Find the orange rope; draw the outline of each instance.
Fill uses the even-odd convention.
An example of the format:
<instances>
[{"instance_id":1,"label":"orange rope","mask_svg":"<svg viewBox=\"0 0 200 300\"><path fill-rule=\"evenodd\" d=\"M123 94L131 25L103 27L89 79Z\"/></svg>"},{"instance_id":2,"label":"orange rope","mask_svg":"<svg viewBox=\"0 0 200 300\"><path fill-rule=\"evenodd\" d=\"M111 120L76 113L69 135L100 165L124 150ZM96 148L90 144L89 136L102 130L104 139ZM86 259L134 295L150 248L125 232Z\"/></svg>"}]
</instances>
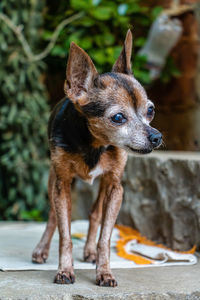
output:
<instances>
[{"instance_id":1,"label":"orange rope","mask_svg":"<svg viewBox=\"0 0 200 300\"><path fill-rule=\"evenodd\" d=\"M125 245L130 241L133 240L137 240L137 242L146 245L159 247L168 250L173 251L173 250L161 244L157 244L153 241L149 240L145 237L141 236L141 235L138 231L131 228L127 226L121 225L115 225L115 229L116 227L119 231L119 234L120 238L117 242L116 244L117 254L121 257L134 261L137 264L152 264L153 260L149 260L139 255L131 254L127 253L125 249ZM187 251L176 251L174 252L185 254L193 254L196 250L196 245L194 245L193 248Z\"/></svg>"}]
</instances>

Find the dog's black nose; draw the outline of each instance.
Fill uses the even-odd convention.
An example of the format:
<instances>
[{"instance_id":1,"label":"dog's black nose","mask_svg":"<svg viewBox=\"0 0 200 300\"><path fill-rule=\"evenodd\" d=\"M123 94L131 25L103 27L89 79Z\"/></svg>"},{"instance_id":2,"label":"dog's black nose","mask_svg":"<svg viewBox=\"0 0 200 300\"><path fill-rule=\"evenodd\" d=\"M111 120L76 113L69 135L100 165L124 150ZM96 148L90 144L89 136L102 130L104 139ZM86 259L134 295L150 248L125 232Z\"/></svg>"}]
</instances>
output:
<instances>
[{"instance_id":1,"label":"dog's black nose","mask_svg":"<svg viewBox=\"0 0 200 300\"><path fill-rule=\"evenodd\" d=\"M160 145L162 138L162 134L159 132L155 132L157 133L153 133L149 134L149 139L151 143L153 146L154 147L156 147Z\"/></svg>"}]
</instances>

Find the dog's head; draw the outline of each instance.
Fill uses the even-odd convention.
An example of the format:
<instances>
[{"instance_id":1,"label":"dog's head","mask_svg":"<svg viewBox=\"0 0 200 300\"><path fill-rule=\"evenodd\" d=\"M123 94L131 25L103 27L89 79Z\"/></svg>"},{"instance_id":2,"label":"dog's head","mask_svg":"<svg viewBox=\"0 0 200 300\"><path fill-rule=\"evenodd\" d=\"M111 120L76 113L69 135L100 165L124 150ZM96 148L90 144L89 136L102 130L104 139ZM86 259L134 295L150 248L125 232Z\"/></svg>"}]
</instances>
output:
<instances>
[{"instance_id":1,"label":"dog's head","mask_svg":"<svg viewBox=\"0 0 200 300\"><path fill-rule=\"evenodd\" d=\"M130 151L134 151L140 153L148 153L161 144L162 136L160 132L149 125L154 116L154 105L148 98L144 89L138 81L134 78L131 69L132 35L130 29L127 33L124 45L121 53L119 57L112 68L112 72L99 75L89 56L83 50L73 43L71 44L67 68L67 79L65 82L65 92L72 101L78 110L85 115L88 121L89 128L92 134L101 145L113 145Z\"/></svg>"}]
</instances>

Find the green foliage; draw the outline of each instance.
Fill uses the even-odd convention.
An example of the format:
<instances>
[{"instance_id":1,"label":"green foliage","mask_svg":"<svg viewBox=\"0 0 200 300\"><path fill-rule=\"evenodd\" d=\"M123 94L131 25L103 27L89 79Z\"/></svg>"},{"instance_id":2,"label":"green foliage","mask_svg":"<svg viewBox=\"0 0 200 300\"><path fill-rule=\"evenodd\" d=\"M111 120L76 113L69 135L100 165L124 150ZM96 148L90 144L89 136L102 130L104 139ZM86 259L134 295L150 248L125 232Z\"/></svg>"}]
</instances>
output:
<instances>
[{"instance_id":1,"label":"green foliage","mask_svg":"<svg viewBox=\"0 0 200 300\"><path fill-rule=\"evenodd\" d=\"M43 37L45 41L49 41L52 35L53 29L58 25L61 20L81 11L84 12L84 16L78 20L68 25L61 33L55 47L52 49L51 56L48 60L48 64L53 70L55 67L62 69L64 75L64 70L66 66L66 55L69 49L72 40L85 50L92 58L99 72L106 72L110 71L114 62L117 58L120 52L128 28L131 28L134 36L134 46L133 53L137 53L138 49L145 43L147 34L151 24L155 18L161 11L160 7L149 8L141 4L141 0L119 0L115 1L111 0L81 0L57 1L56 4L52 0L48 0L47 5L49 9L45 17L46 22ZM133 54L133 67L135 76L143 83L150 83L149 72L144 67L145 63L145 59Z\"/></svg>"},{"instance_id":2,"label":"green foliage","mask_svg":"<svg viewBox=\"0 0 200 300\"><path fill-rule=\"evenodd\" d=\"M46 65L42 62L28 62L20 44L16 37L6 24L0 21L0 60L1 64L0 73L0 192L0 219L41 220L47 217L47 189L48 167L47 132L48 112L47 96L43 82L43 75ZM149 71L145 68L146 58L135 54L144 44L151 24L161 11L161 7L148 8L143 5L144 1L138 0L74 0L62 1L46 0L46 8L43 1L35 0L28 1L24 0L0 0L0 10L13 20L16 25L24 24L23 33L28 41L34 53L40 52L41 40L41 33L43 46L48 43L56 26L63 20L79 12L83 12L83 17L71 23L62 30L55 46L45 61L48 65L50 72L58 71L63 73L64 80L67 57L67 54L72 40L88 52L100 72L109 72L114 62L119 55L127 29L131 28L134 36L133 63L134 75L144 84L150 84ZM162 76L163 81L169 80L170 76L178 76L178 71L171 60L169 59ZM45 30L41 31L43 17L45 21Z\"/></svg>"},{"instance_id":3,"label":"green foliage","mask_svg":"<svg viewBox=\"0 0 200 300\"><path fill-rule=\"evenodd\" d=\"M92 58L99 72L109 72L114 62L117 58L120 52L127 30L130 28L133 34L133 71L136 78L143 84L147 85L151 83L149 72L145 66L146 62L145 57L141 57L135 53L145 44L149 29L152 23L158 16L161 12L163 8L160 6L149 7L145 6L145 2L141 0L119 0L115 1L111 0L81 0L59 1L47 0L47 5L48 9L45 15L45 29L43 33L43 38L46 42L50 40L54 29L63 19L80 12L84 13L83 17L68 25L61 33L55 47L52 49L51 54L47 60L50 72L55 69L62 70L62 73L65 74L67 56L72 40L85 50ZM175 67L172 63L168 63L164 71L162 78L170 78L177 75L178 69L175 73Z\"/></svg>"},{"instance_id":4,"label":"green foliage","mask_svg":"<svg viewBox=\"0 0 200 300\"><path fill-rule=\"evenodd\" d=\"M44 66L43 62L33 63L28 62L19 43L14 34L5 23L0 22L0 59L1 63L0 76L0 158L0 219L31 219L40 220L46 216L46 197L48 170L48 159L46 131L48 116L48 108L47 99L44 86L42 82L42 75L44 71ZM42 7L39 0L28 1L24 0L13 1L1 0L0 6L0 10L9 16L16 24L25 24L25 34L31 46L37 49L38 45L38 30L42 20L41 15Z\"/></svg>"}]
</instances>

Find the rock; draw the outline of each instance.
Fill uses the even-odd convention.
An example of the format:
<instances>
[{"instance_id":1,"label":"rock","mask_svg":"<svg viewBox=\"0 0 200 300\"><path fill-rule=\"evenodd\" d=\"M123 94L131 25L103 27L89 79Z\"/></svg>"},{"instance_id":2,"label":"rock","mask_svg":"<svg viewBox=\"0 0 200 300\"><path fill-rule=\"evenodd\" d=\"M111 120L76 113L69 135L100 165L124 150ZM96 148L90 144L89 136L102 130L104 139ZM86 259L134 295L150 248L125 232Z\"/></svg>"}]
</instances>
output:
<instances>
[{"instance_id":1,"label":"rock","mask_svg":"<svg viewBox=\"0 0 200 300\"><path fill-rule=\"evenodd\" d=\"M128 220L127 225L131 225L138 229L141 233L151 239L161 242L174 249L181 250L188 250L195 244L200 244L200 155L188 154L181 154L161 152L157 152L149 156L139 157L130 157L127 166L125 175L123 181L125 191L124 196L124 200L121 212L119 217L119 221L124 223Z\"/></svg>"},{"instance_id":2,"label":"rock","mask_svg":"<svg viewBox=\"0 0 200 300\"><path fill-rule=\"evenodd\" d=\"M153 154L144 156L130 156L127 165L123 179L124 193L124 198L118 219L118 223L128 225L139 230L142 234L155 241L164 243L167 246L177 250L189 250L195 243L199 248L200 244L200 154L190 153L156 151ZM73 214L73 218L87 218L90 210L91 204L94 200L97 194L97 190L98 182L95 182L95 186L91 186L78 180L73 194L75 204Z\"/></svg>"}]
</instances>

